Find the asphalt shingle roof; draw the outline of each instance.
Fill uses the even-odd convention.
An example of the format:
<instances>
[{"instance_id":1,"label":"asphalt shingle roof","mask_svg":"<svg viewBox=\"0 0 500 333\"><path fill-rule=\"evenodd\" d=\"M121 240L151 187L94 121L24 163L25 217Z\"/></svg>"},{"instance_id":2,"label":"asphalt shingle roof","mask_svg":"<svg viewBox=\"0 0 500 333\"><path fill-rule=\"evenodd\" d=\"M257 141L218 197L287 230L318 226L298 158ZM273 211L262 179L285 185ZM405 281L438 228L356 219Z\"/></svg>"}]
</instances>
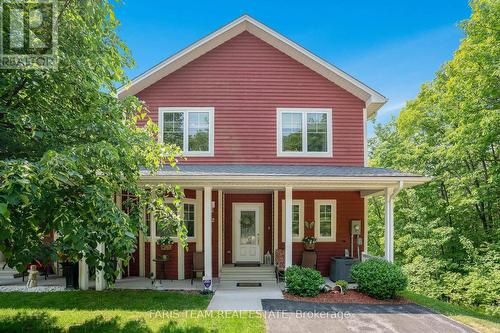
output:
<instances>
[{"instance_id":1,"label":"asphalt shingle roof","mask_svg":"<svg viewBox=\"0 0 500 333\"><path fill-rule=\"evenodd\" d=\"M162 170L157 173L157 175L164 176L278 176L317 177L420 177L420 175L398 171L393 169L347 166L320 166L298 165L264 165L242 164L179 164L179 172L167 166ZM143 170L141 175L149 175L148 170Z\"/></svg>"}]
</instances>

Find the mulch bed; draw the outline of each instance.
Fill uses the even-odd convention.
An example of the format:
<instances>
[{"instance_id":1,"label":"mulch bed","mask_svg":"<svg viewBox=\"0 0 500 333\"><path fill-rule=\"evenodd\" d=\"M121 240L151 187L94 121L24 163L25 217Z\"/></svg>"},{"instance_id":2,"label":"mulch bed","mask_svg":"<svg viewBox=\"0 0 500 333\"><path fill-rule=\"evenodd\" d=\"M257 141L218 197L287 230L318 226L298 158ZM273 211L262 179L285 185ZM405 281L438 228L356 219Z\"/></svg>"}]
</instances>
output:
<instances>
[{"instance_id":1,"label":"mulch bed","mask_svg":"<svg viewBox=\"0 0 500 333\"><path fill-rule=\"evenodd\" d=\"M345 304L349 303L350 304L412 304L413 302L401 297L395 299L389 300L378 300L354 290L349 290L346 294L342 294L333 291L325 293L321 293L315 297L302 297L285 293L284 294L284 298L287 300L294 301L313 302L318 303L337 304L341 303Z\"/></svg>"}]
</instances>

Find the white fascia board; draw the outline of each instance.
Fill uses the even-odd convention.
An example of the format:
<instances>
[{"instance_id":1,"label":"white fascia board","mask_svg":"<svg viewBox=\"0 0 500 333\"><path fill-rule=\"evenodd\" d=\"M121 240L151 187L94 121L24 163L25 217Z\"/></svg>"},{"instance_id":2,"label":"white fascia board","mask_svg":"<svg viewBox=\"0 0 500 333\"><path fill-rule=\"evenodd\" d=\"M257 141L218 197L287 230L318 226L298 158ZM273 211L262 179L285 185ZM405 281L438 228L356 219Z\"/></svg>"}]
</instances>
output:
<instances>
[{"instance_id":1,"label":"white fascia board","mask_svg":"<svg viewBox=\"0 0 500 333\"><path fill-rule=\"evenodd\" d=\"M285 186L292 186L296 189L344 189L367 190L379 190L388 187L394 187L399 185L402 180L404 183L404 187L408 188L423 184L433 179L429 177L306 177L302 177L250 176L172 176L152 175L150 176L141 176L141 182L146 183L170 183L180 185L184 187L193 186L197 188L201 186L211 186L219 188L235 189L244 187L255 188L279 189Z\"/></svg>"}]
</instances>

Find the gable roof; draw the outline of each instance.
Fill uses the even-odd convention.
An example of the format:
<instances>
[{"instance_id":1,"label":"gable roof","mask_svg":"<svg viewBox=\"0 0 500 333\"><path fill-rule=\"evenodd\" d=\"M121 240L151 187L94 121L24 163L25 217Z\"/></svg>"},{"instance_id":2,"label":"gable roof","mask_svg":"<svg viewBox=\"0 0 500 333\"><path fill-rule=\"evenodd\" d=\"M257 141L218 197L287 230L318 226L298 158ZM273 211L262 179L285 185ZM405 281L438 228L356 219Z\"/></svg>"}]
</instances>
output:
<instances>
[{"instance_id":1,"label":"gable roof","mask_svg":"<svg viewBox=\"0 0 500 333\"><path fill-rule=\"evenodd\" d=\"M388 101L385 97L371 88L297 44L261 23L247 15L244 15L224 26L177 53L135 78L129 84L118 88L118 98L134 95L192 61L243 32L247 31L319 74L351 93L365 102L369 118Z\"/></svg>"}]
</instances>

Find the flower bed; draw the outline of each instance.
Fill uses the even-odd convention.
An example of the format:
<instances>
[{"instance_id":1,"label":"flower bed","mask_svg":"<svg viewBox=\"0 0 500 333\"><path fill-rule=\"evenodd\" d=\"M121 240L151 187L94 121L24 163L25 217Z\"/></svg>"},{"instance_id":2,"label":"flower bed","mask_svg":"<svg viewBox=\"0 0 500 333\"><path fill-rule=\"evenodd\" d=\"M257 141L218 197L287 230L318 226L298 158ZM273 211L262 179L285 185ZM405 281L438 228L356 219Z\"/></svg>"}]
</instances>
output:
<instances>
[{"instance_id":1,"label":"flower bed","mask_svg":"<svg viewBox=\"0 0 500 333\"><path fill-rule=\"evenodd\" d=\"M331 304L340 303L363 304L407 304L414 303L402 297L398 297L394 299L386 300L378 300L354 290L349 290L349 292L345 294L341 294L337 292L333 292L322 293L315 297L302 297L285 293L284 292L284 297L286 300L297 301L313 302L320 303L333 303Z\"/></svg>"}]
</instances>

